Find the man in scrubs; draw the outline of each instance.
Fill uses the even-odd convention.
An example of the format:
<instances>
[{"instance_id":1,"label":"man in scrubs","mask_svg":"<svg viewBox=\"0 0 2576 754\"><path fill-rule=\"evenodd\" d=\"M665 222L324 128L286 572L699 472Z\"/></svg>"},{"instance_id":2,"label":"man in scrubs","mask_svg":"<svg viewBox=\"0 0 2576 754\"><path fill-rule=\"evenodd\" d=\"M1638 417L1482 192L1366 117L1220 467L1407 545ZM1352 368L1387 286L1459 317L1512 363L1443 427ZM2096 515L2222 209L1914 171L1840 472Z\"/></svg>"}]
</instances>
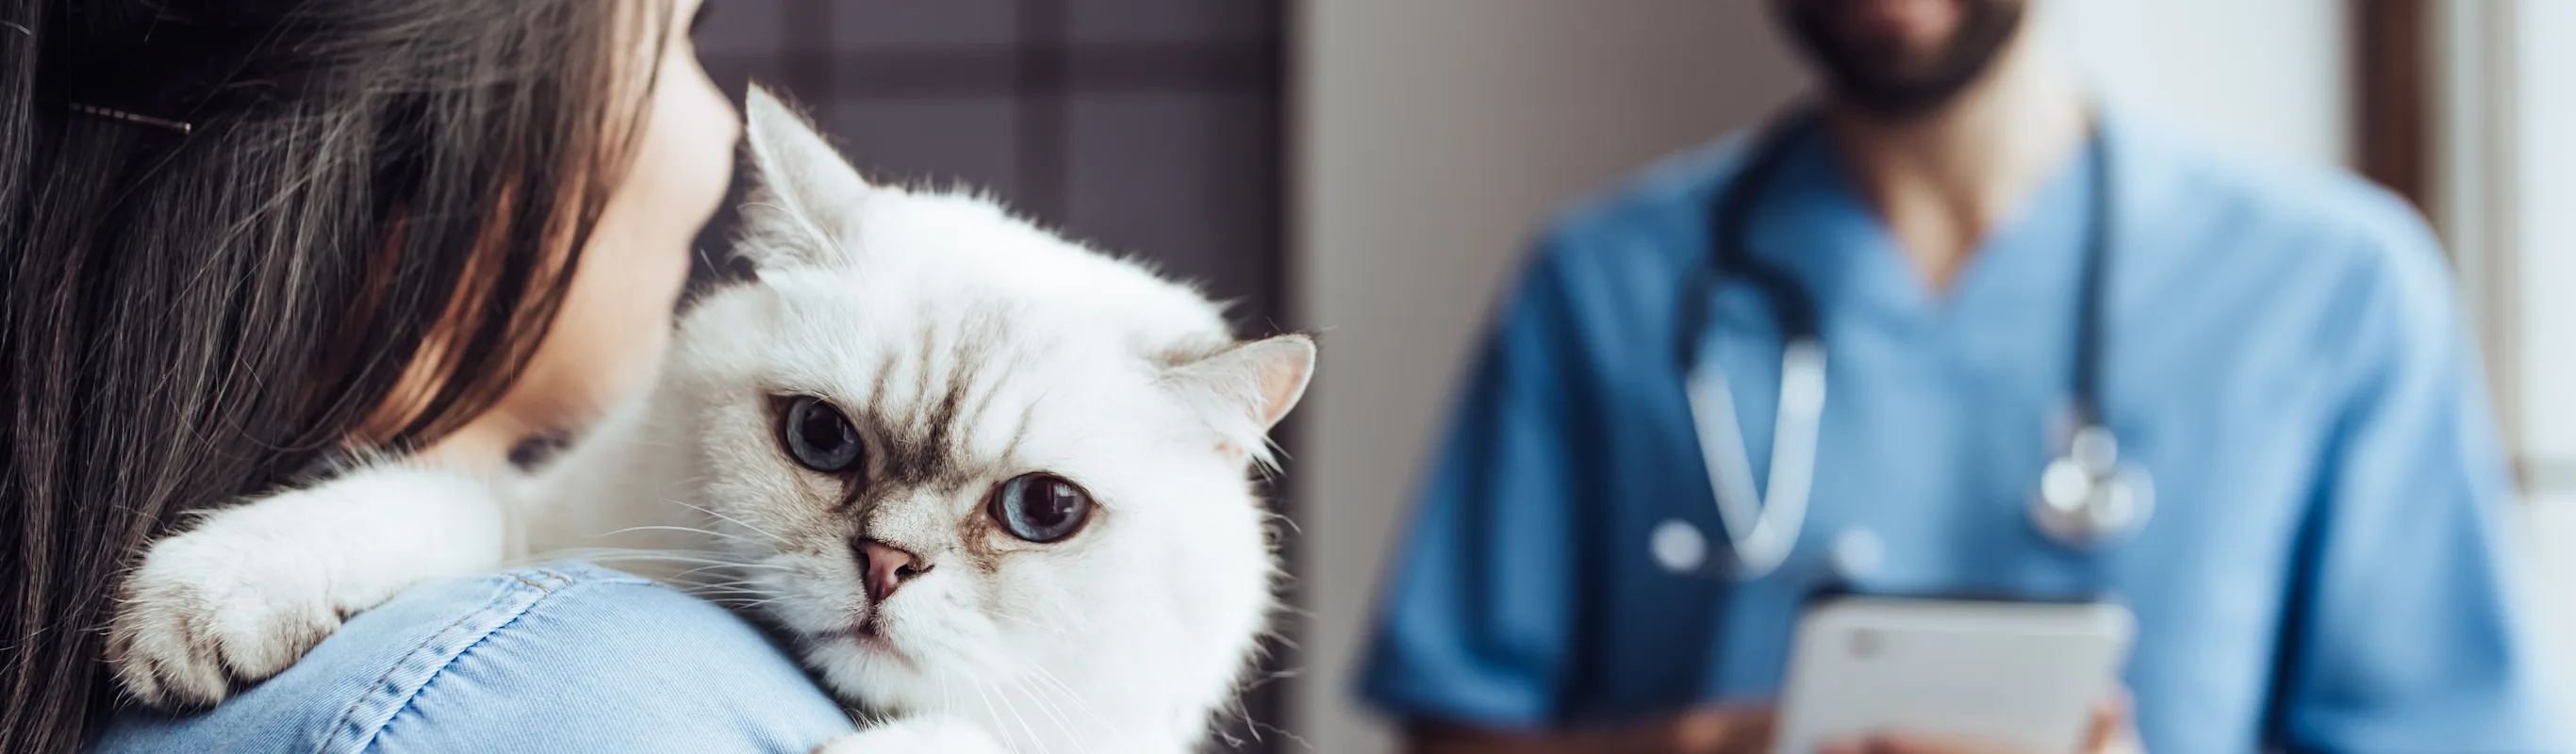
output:
<instances>
[{"instance_id":1,"label":"man in scrubs","mask_svg":"<svg viewBox=\"0 0 2576 754\"><path fill-rule=\"evenodd\" d=\"M2032 43L2021 0L1777 0L1772 10L1825 81L1822 125L1790 145L1742 229L1751 255L1793 277L1813 298L1830 367L1808 522L1786 563L1769 576L1736 580L1685 395L1676 345L1684 307L1701 322L1696 359L1725 372L1755 474L1767 468L1782 341L1769 295L1738 279L1701 301L1684 295L1712 246L1711 206L1745 165L1746 137L1678 157L1564 217L1501 306L1391 573L1362 685L1367 701L1402 723L1413 751L1755 751L1783 676L1800 599L1832 573L1837 541L1873 553L1842 576L1862 591L2116 592L2140 620L2125 676L2135 732L2151 752L2571 752L2555 733L2527 631L2508 594L2510 555L2499 530L2512 492L2480 375L2434 238L2403 202L2339 171L2260 164L2202 146L2095 97ZM2061 543L2034 527L2028 503L2043 468L2063 445L2089 232L2107 220L2111 242L2103 306L2101 410L2122 457L2153 474L2156 508L2140 527L2086 548ZM1649 546L1659 525L1676 518L1707 532L1708 570L1676 573Z\"/></svg>"}]
</instances>

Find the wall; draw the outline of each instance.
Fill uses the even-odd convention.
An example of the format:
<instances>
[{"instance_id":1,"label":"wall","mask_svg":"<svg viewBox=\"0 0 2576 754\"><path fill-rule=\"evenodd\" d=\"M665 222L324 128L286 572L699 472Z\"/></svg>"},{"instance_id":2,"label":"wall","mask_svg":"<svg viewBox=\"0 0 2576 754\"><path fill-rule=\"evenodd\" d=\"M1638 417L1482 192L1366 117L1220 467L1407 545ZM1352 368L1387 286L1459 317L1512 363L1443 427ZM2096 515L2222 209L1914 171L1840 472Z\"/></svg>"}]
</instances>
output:
<instances>
[{"instance_id":1,"label":"wall","mask_svg":"<svg viewBox=\"0 0 2576 754\"><path fill-rule=\"evenodd\" d=\"M2069 54L2114 101L2229 147L2271 158L2344 165L2351 150L2347 3L2334 0L2056 0L2042 3L2041 25L2057 48Z\"/></svg>"},{"instance_id":2,"label":"wall","mask_svg":"<svg viewBox=\"0 0 2576 754\"><path fill-rule=\"evenodd\" d=\"M2500 200L2512 206L2497 218L2514 225L2505 236L2507 248L2493 249L2517 258L2512 266L2520 291L2512 315L2522 323L2514 338L2520 449L2536 467L2547 503L2576 502L2576 386L2576 341L2564 336L2563 323L2576 322L2576 299L2564 294L2576 281L2576 216L2566 209L2576 206L2576 144L2567 137L2576 133L2576 43L2576 4L2557 2L2519 2L2512 18L2511 39L2502 42L2513 57L2513 71L2499 82L2512 90L2504 132L2511 139L2510 162L2497 177L2513 184Z\"/></svg>"},{"instance_id":3,"label":"wall","mask_svg":"<svg viewBox=\"0 0 2576 754\"><path fill-rule=\"evenodd\" d=\"M1299 413L1298 497L1303 516L1302 587L1313 621L1300 639L1309 663L1287 725L1323 753L1384 751L1382 733L1364 727L1348 700L1349 672L1391 535L1401 529L1427 436L1445 408L1458 361L1481 326L1493 290L1522 257L1526 238L1552 208L1655 157L1756 119L1794 88L1795 73L1770 38L1758 3L1693 0L1320 0L1299 5L1293 29L1291 160L1293 173L1292 307L1304 326L1323 330L1322 372Z\"/></svg>"},{"instance_id":4,"label":"wall","mask_svg":"<svg viewBox=\"0 0 2576 754\"><path fill-rule=\"evenodd\" d=\"M2576 342L2564 336L2564 323L2576 320L2576 303L2562 293L2576 283L2576 219L2563 209L2576 203L2576 144L2565 138L2576 125L2576 44L2576 5L2550 0L2451 1L2441 4L2434 36L2443 89L2437 143L2434 202L2460 269L2473 323L2483 339L2508 441L2515 451L2526 501L2514 523L2534 564L2526 594L2535 599L2537 627L2559 682L2576 679L2576 589L2576 499L2576 365Z\"/></svg>"},{"instance_id":5,"label":"wall","mask_svg":"<svg viewBox=\"0 0 2576 754\"><path fill-rule=\"evenodd\" d=\"M1323 330L1322 373L1296 418L1302 605L1313 616L1299 637L1307 667L1284 725L1323 753L1388 751L1386 734L1349 703L1352 663L1392 536L1401 531L1420 464L1456 373L1504 275L1517 268L1528 235L1554 208L1654 158L1758 119L1797 88L1802 77L1773 38L1760 2L1689 0L1308 0L1291 6L1291 307L1301 326ZM2346 147L2341 5L2325 0L2060 0L2042 21L2117 98L2225 143L2294 160L2339 161Z\"/></svg>"}]
</instances>

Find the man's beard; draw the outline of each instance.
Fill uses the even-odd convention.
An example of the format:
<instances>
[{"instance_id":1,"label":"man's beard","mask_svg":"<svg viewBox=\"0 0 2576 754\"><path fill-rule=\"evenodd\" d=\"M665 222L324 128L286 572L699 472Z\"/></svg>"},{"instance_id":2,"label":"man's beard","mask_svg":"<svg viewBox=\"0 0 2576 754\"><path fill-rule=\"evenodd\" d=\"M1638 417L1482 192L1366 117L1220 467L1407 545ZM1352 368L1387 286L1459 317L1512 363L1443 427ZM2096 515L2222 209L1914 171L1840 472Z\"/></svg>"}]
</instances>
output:
<instances>
[{"instance_id":1,"label":"man's beard","mask_svg":"<svg viewBox=\"0 0 2576 754\"><path fill-rule=\"evenodd\" d=\"M1958 25L1937 51L1928 56L1910 55L1900 42L1847 40L1838 35L1834 16L1843 0L1776 0L1774 10L1802 54L1821 68L1836 102L1884 119L1898 120L1921 116L1951 101L1989 69L2018 31L2025 15L2025 3L2014 0L1962 0Z\"/></svg>"}]
</instances>

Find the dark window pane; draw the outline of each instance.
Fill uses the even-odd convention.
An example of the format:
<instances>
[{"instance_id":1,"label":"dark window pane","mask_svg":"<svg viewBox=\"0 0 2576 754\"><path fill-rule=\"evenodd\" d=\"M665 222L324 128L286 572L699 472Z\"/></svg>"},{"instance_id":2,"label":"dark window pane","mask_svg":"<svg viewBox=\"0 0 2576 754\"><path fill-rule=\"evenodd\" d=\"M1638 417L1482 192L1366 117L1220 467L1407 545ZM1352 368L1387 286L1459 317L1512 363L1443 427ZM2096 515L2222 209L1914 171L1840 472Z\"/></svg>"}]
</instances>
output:
<instances>
[{"instance_id":1,"label":"dark window pane","mask_svg":"<svg viewBox=\"0 0 2576 754\"><path fill-rule=\"evenodd\" d=\"M790 0L716 0L707 6L704 19L695 29L694 42L701 54L708 57L771 54L778 48L784 19L784 7Z\"/></svg>"},{"instance_id":2,"label":"dark window pane","mask_svg":"<svg viewBox=\"0 0 2576 754\"><path fill-rule=\"evenodd\" d=\"M1174 43L1260 41L1268 38L1277 23L1278 8L1275 3L1250 0L1074 0L1066 2L1070 37L1077 43Z\"/></svg>"},{"instance_id":3,"label":"dark window pane","mask_svg":"<svg viewBox=\"0 0 2576 754\"><path fill-rule=\"evenodd\" d=\"M962 184L994 192L1007 200L1013 196L1018 166L1014 129L1015 104L1005 96L932 100L855 100L842 102L822 111L823 124L871 180L943 187Z\"/></svg>"},{"instance_id":4,"label":"dark window pane","mask_svg":"<svg viewBox=\"0 0 2576 754\"><path fill-rule=\"evenodd\" d=\"M802 0L830 7L832 46L845 51L929 50L962 48L1005 49L1017 40L1017 0Z\"/></svg>"},{"instance_id":5,"label":"dark window pane","mask_svg":"<svg viewBox=\"0 0 2576 754\"><path fill-rule=\"evenodd\" d=\"M1236 315L1257 316L1272 311L1278 180L1274 158L1276 110L1269 95L1142 94L1086 96L1072 103L1068 229L1108 249L1161 260L1170 273L1203 282L1215 297L1242 300Z\"/></svg>"}]
</instances>

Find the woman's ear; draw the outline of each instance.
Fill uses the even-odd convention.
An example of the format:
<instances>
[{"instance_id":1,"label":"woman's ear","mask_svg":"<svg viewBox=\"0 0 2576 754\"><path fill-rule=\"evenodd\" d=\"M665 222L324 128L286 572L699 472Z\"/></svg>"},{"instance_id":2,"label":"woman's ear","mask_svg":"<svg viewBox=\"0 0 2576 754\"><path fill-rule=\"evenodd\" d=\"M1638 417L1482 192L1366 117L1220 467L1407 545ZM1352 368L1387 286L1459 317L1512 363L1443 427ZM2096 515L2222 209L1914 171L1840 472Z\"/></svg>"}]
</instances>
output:
<instances>
[{"instance_id":1,"label":"woman's ear","mask_svg":"<svg viewBox=\"0 0 2576 754\"><path fill-rule=\"evenodd\" d=\"M755 190L742 212L746 235L737 250L761 268L825 262L848 254L841 223L873 189L806 119L759 84L752 84L746 94L746 140Z\"/></svg>"}]
</instances>

